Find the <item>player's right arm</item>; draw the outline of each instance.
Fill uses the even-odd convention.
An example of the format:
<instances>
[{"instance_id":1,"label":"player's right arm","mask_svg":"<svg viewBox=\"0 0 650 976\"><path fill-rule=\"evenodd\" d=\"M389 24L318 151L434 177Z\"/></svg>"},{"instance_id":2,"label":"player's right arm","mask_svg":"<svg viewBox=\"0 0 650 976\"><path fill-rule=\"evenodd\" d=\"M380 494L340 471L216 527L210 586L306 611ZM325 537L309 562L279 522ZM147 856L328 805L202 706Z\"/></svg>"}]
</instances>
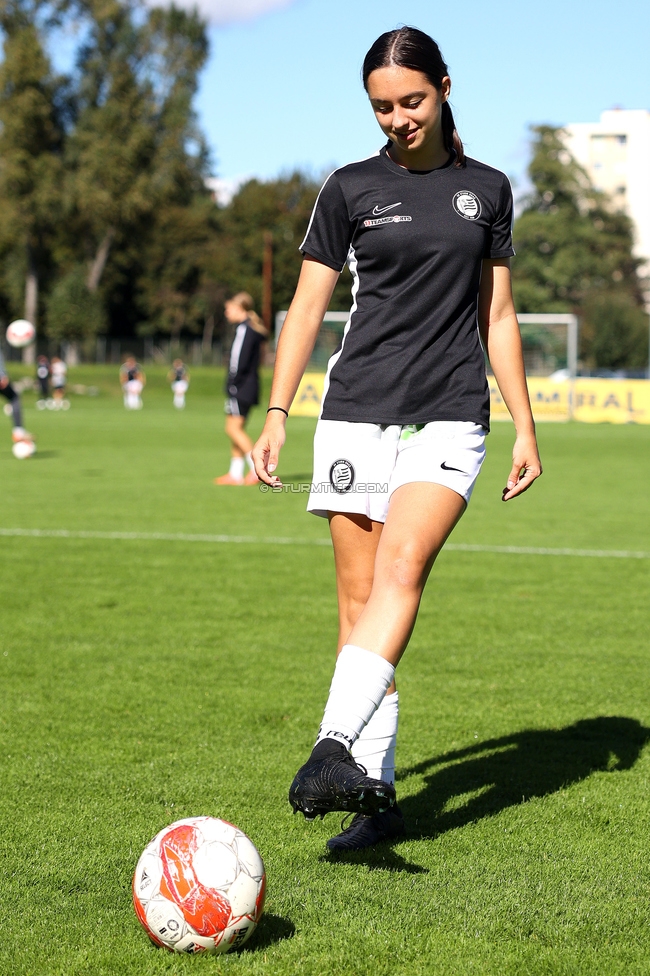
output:
<instances>
[{"instance_id":1,"label":"player's right arm","mask_svg":"<svg viewBox=\"0 0 650 976\"><path fill-rule=\"evenodd\" d=\"M312 352L316 338L340 273L308 255L304 259L297 288L282 329L277 349L269 407L279 407L288 412L292 403ZM252 452L256 472L261 481L270 485L280 482L273 473L277 466L280 450L284 443L286 415L280 410L273 410L268 413L263 431Z\"/></svg>"}]
</instances>

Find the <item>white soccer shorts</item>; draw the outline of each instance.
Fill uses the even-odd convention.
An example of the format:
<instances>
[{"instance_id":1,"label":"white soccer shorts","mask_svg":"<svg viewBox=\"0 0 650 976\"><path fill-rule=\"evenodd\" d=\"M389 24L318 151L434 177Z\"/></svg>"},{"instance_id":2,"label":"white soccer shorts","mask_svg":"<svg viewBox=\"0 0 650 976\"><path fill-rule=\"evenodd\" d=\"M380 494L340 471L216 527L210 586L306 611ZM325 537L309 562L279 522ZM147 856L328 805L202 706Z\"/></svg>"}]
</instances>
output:
<instances>
[{"instance_id":1,"label":"white soccer shorts","mask_svg":"<svg viewBox=\"0 0 650 976\"><path fill-rule=\"evenodd\" d=\"M385 522L392 493L403 485L416 482L436 483L452 489L468 503L485 456L485 428L472 422L435 421L422 425L381 425L319 419L314 438L314 472L307 510L318 516L326 517L328 512L363 514L374 521Z\"/></svg>"}]
</instances>

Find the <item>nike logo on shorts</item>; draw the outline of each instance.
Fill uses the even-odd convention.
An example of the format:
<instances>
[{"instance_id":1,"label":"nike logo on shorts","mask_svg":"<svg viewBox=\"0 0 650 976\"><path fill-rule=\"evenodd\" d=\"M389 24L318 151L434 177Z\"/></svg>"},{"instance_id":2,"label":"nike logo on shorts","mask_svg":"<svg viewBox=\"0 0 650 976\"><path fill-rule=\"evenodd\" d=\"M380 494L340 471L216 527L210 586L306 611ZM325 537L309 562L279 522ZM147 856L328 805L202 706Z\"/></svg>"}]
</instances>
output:
<instances>
[{"instance_id":1,"label":"nike logo on shorts","mask_svg":"<svg viewBox=\"0 0 650 976\"><path fill-rule=\"evenodd\" d=\"M465 474L467 473L461 470L463 469L454 468L456 467L449 466L444 462L442 462L440 466L443 470L450 471L454 471Z\"/></svg>"},{"instance_id":2,"label":"nike logo on shorts","mask_svg":"<svg viewBox=\"0 0 650 976\"><path fill-rule=\"evenodd\" d=\"M382 214L389 210L401 205L401 202L398 202L391 205L384 207L380 208L377 206L375 206L372 212L373 215L377 216Z\"/></svg>"}]
</instances>

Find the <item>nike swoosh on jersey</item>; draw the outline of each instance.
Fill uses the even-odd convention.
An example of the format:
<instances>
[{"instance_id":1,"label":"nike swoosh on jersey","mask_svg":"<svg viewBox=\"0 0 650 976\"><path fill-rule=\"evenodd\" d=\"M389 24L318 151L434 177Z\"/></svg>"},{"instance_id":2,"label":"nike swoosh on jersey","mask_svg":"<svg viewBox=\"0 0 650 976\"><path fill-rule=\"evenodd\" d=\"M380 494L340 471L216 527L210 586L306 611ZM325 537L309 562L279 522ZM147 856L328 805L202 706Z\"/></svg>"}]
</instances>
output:
<instances>
[{"instance_id":1,"label":"nike swoosh on jersey","mask_svg":"<svg viewBox=\"0 0 650 976\"><path fill-rule=\"evenodd\" d=\"M372 212L372 214L377 216L384 213L389 210L401 205L401 201L382 208L375 206Z\"/></svg>"},{"instance_id":2,"label":"nike swoosh on jersey","mask_svg":"<svg viewBox=\"0 0 650 976\"><path fill-rule=\"evenodd\" d=\"M443 470L450 471L455 471L460 473L467 474L462 469L454 468L456 467L449 466L444 462L442 462L440 466Z\"/></svg>"}]
</instances>

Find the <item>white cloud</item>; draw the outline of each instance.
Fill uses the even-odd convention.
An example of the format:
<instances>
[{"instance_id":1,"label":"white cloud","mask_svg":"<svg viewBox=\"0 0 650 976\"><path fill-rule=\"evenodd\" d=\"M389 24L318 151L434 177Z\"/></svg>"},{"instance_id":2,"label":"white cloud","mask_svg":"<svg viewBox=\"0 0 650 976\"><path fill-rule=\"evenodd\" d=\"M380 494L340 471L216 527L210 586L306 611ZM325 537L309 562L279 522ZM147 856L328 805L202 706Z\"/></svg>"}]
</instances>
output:
<instances>
[{"instance_id":1,"label":"white cloud","mask_svg":"<svg viewBox=\"0 0 650 976\"><path fill-rule=\"evenodd\" d=\"M189 9L196 7L202 15L214 25L225 25L254 19L268 12L290 6L296 0L175 0L176 5ZM152 5L158 5L161 0L147 0Z\"/></svg>"},{"instance_id":2,"label":"white cloud","mask_svg":"<svg viewBox=\"0 0 650 976\"><path fill-rule=\"evenodd\" d=\"M218 178L209 178L205 180L205 184L211 192L218 203L222 206L227 206L239 190L243 184L254 178L252 175L242 175L230 179Z\"/></svg>"}]
</instances>

